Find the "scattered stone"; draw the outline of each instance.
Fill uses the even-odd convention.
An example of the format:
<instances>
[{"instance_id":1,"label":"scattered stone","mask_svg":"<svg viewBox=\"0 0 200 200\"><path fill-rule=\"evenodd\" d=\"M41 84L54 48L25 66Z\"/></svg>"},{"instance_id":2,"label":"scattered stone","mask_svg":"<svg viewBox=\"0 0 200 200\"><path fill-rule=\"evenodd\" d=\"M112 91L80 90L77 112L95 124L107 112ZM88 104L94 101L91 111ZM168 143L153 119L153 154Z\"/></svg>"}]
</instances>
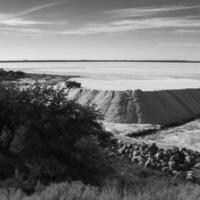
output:
<instances>
[{"instance_id":1,"label":"scattered stone","mask_svg":"<svg viewBox=\"0 0 200 200\"><path fill-rule=\"evenodd\" d=\"M181 151L178 147L174 147L169 149L159 149L155 143L149 145L144 143L140 144L134 143L135 144L125 143L120 140L117 140L114 145L109 146L110 150L127 159L131 162L136 162L140 165L144 167L153 169L157 170L161 170L167 174L175 177L176 178L190 180L195 180L200 183L200 153L195 151L184 148Z\"/></svg>"}]
</instances>

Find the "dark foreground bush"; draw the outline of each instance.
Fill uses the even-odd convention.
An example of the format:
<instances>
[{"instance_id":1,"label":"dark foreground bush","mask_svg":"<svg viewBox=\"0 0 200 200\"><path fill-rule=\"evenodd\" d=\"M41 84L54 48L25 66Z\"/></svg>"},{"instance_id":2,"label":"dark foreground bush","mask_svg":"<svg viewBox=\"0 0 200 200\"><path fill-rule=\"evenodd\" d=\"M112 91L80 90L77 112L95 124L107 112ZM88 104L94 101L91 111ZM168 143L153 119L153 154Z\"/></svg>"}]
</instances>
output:
<instances>
[{"instance_id":1,"label":"dark foreground bush","mask_svg":"<svg viewBox=\"0 0 200 200\"><path fill-rule=\"evenodd\" d=\"M0 80L6 80L11 81L16 80L22 78L26 77L25 76L25 73L21 71L7 71L3 69L0 69Z\"/></svg>"},{"instance_id":2,"label":"dark foreground bush","mask_svg":"<svg viewBox=\"0 0 200 200\"><path fill-rule=\"evenodd\" d=\"M39 181L44 184L69 180L81 180L86 183L99 184L101 177L105 176L109 169L103 150L98 146L98 134L104 134L104 133L98 121L101 117L99 113L95 111L94 107L82 106L71 101L67 101L62 91L56 91L52 88L36 86L25 90L21 90L14 86L4 86L0 85L0 151L5 162L5 172L1 171L0 176L5 179L11 180L5 183L11 186L13 180L15 187L17 182L20 186L30 192L34 185ZM12 160L12 165L9 164Z\"/></svg>"}]
</instances>

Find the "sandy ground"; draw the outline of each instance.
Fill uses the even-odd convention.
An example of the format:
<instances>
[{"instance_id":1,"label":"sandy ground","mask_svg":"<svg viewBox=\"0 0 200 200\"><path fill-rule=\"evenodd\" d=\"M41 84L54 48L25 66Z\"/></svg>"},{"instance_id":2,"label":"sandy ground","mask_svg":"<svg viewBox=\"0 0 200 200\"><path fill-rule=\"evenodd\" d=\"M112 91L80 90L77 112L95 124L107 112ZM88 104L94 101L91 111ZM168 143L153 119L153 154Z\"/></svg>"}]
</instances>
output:
<instances>
[{"instance_id":1,"label":"sandy ground","mask_svg":"<svg viewBox=\"0 0 200 200\"><path fill-rule=\"evenodd\" d=\"M200 119L198 119L180 126L174 128L170 128L166 130L158 131L158 133L153 135L147 136L144 138L148 141L155 141L165 146L179 146L180 148L184 147L200 151Z\"/></svg>"},{"instance_id":2,"label":"sandy ground","mask_svg":"<svg viewBox=\"0 0 200 200\"><path fill-rule=\"evenodd\" d=\"M135 142L142 143L140 142L151 143L156 142L159 147L164 148L175 146L182 148L184 147L190 149L200 152L200 119L198 119L180 126L159 131L159 125L141 124L121 124L107 123L103 123L105 127L106 130L110 131L118 138L119 138L128 142ZM140 132L146 130L151 130L154 129L158 129L155 134L147 135L149 136L137 137L132 137L126 136L131 133L135 133Z\"/></svg>"},{"instance_id":3,"label":"sandy ground","mask_svg":"<svg viewBox=\"0 0 200 200\"><path fill-rule=\"evenodd\" d=\"M143 124L127 124L117 123L103 122L103 125L106 131L111 132L115 134L118 134L122 136L126 136L130 134L134 135L136 132L136 134L140 132L144 132L148 130L159 130L160 128L160 126L159 125Z\"/></svg>"}]
</instances>

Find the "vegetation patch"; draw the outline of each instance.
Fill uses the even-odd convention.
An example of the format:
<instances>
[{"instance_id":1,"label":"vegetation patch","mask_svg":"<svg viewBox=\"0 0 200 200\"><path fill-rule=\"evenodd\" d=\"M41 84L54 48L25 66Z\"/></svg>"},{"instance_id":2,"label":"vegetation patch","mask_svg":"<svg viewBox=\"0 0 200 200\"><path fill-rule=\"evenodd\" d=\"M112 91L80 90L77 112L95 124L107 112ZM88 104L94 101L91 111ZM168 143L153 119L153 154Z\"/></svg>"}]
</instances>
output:
<instances>
[{"instance_id":1,"label":"vegetation patch","mask_svg":"<svg viewBox=\"0 0 200 200\"><path fill-rule=\"evenodd\" d=\"M56 91L51 87L41 87L38 85L22 90L14 85L0 85L0 151L1 149L0 159L1 167L5 170L1 170L0 174L3 186L20 187L29 192L33 191L35 186L38 181L45 185L55 182L59 182L69 180L81 180L86 183L95 184L100 184L101 180L109 170L109 166L104 151L99 147L100 135L104 135L104 131L98 121L102 116L92 107L86 106L82 106L71 101L67 101L62 90Z\"/></svg>"}]
</instances>

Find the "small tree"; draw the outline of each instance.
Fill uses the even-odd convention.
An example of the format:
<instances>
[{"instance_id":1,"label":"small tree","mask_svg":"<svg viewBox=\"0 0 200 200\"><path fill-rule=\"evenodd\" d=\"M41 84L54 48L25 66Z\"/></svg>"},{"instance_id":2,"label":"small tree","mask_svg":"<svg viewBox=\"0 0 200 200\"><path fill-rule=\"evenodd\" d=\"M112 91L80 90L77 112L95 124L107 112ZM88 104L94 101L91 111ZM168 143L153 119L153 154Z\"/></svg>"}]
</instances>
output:
<instances>
[{"instance_id":1,"label":"small tree","mask_svg":"<svg viewBox=\"0 0 200 200\"><path fill-rule=\"evenodd\" d=\"M50 87L42 87L37 85L33 87L25 90L14 87L5 87L1 86L0 91L1 96L0 101L0 125L1 137L0 146L5 153L15 155L16 163L15 167L19 168L21 172L25 173L27 178L37 181L39 180L43 183L48 183L52 181L62 181L69 177L73 179L80 179L87 182L92 182L99 177L98 175L105 173L107 164L103 152L98 146L97 139L99 134L103 134L102 128L98 121L101 117L100 113L93 107L79 105L72 101L67 101L63 91L57 91ZM85 141L90 141L87 146Z\"/></svg>"},{"instance_id":2,"label":"small tree","mask_svg":"<svg viewBox=\"0 0 200 200\"><path fill-rule=\"evenodd\" d=\"M9 151L11 143L12 143L19 128L23 123L24 113L23 114L24 100L24 94L19 89L16 85L12 84L6 85L2 85L1 83L0 88L0 147L1 153L5 154Z\"/></svg>"}]
</instances>

